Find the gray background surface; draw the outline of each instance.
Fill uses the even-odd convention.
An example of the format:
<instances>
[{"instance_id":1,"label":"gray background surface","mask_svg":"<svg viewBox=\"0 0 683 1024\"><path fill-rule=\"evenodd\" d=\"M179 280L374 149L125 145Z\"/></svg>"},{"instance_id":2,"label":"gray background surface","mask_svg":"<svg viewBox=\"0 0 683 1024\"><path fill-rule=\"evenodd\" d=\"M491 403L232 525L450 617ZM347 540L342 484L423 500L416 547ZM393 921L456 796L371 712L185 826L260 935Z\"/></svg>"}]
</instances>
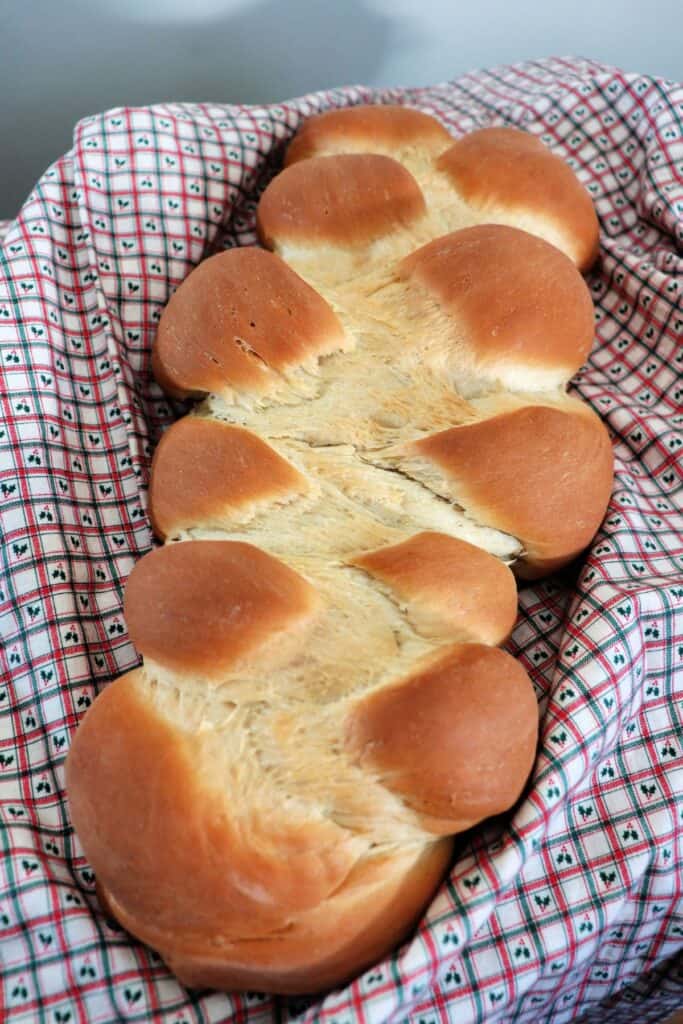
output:
<instances>
[{"instance_id":1,"label":"gray background surface","mask_svg":"<svg viewBox=\"0 0 683 1024\"><path fill-rule=\"evenodd\" d=\"M71 145L72 126L81 116L114 106L144 104L167 100L257 102L278 101L316 89L347 84L390 85L431 85L472 69L550 55L578 55L599 59L626 69L683 80L683 0L595 0L587 4L549 0L283 0L0 0L0 217L11 217L43 170Z\"/></svg>"}]
</instances>

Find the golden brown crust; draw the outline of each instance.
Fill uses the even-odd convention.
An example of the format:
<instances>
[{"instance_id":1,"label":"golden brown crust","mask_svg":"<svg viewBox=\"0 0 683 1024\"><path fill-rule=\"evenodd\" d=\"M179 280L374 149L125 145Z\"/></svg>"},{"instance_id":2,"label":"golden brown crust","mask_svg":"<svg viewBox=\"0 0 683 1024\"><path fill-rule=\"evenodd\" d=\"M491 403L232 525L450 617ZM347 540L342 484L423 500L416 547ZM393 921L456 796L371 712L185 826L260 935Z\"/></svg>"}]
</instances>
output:
<instances>
[{"instance_id":1,"label":"golden brown crust","mask_svg":"<svg viewBox=\"0 0 683 1024\"><path fill-rule=\"evenodd\" d=\"M481 364L495 362L561 368L567 379L582 365L591 349L594 323L590 293L583 279L569 258L545 241L526 232L500 225L482 225L454 232L429 243L402 260L399 271L401 277L419 286L436 299L443 311L454 318Z\"/></svg>"},{"instance_id":2,"label":"golden brown crust","mask_svg":"<svg viewBox=\"0 0 683 1024\"><path fill-rule=\"evenodd\" d=\"M166 431L155 452L152 464L149 497L149 513L155 534L162 539L187 529L226 523L232 513L266 501L281 500L306 490L306 480L295 468L252 432L217 420L186 416L175 423Z\"/></svg>"},{"instance_id":3,"label":"golden brown crust","mask_svg":"<svg viewBox=\"0 0 683 1024\"><path fill-rule=\"evenodd\" d=\"M501 650L478 644L454 645L424 669L407 678L370 694L356 705L347 723L346 747L358 757L363 767L378 773L388 788L401 795L408 805L424 816L425 826L435 832L447 834L463 830L510 807L519 796L531 770L536 748L538 713L533 688L527 674L517 661Z\"/></svg>"},{"instance_id":4,"label":"golden brown crust","mask_svg":"<svg viewBox=\"0 0 683 1024\"><path fill-rule=\"evenodd\" d=\"M571 242L573 258L580 270L587 270L596 258L599 241L599 226L591 199L568 165L560 158L549 151L538 138L515 128L493 127L469 133L456 142L438 158L437 167L448 176L463 199L484 214L502 208L512 211L529 212L552 222L560 228Z\"/></svg>"},{"instance_id":5,"label":"golden brown crust","mask_svg":"<svg viewBox=\"0 0 683 1024\"><path fill-rule=\"evenodd\" d=\"M343 331L337 318L323 298L307 284L277 256L256 248L238 248L213 256L198 265L171 298L162 315L153 351L153 369L157 380L164 389L178 396L196 396L206 392L241 390L258 393L267 392L277 381L277 374L311 359L344 346Z\"/></svg>"},{"instance_id":6,"label":"golden brown crust","mask_svg":"<svg viewBox=\"0 0 683 1024\"><path fill-rule=\"evenodd\" d=\"M133 671L107 687L87 713L77 733L67 762L67 780L74 823L106 896L109 910L137 935L163 951L223 957L223 943L268 938L276 940L288 933L292 922L329 898L353 870L356 858L351 836L326 818L303 820L294 807L271 814L231 806L227 780L208 770L212 765L203 748L204 732L178 730L152 707L148 685L140 671Z\"/></svg>"},{"instance_id":7,"label":"golden brown crust","mask_svg":"<svg viewBox=\"0 0 683 1024\"><path fill-rule=\"evenodd\" d=\"M436 463L454 481L465 505L481 522L520 537L527 550L522 574L548 572L574 559L592 539L604 515L612 489L613 459L609 436L601 421L589 411L568 411L548 406L528 406L475 423L443 431L414 443L413 450Z\"/></svg>"},{"instance_id":8,"label":"golden brown crust","mask_svg":"<svg viewBox=\"0 0 683 1024\"><path fill-rule=\"evenodd\" d=\"M309 583L282 562L251 544L229 541L188 541L151 551L137 563L128 579L124 601L124 613L132 640L142 655L168 668L217 678L252 650L261 646L276 632L294 631L311 618L318 605L316 591Z\"/></svg>"},{"instance_id":9,"label":"golden brown crust","mask_svg":"<svg viewBox=\"0 0 683 1024\"><path fill-rule=\"evenodd\" d=\"M329 298L329 304L278 257L258 249L232 250L204 261L172 297L163 316L152 356L161 386L179 397L209 395L200 412L169 429L155 455L150 491L150 514L159 537L182 539L144 557L129 577L124 614L146 664L106 689L85 717L66 762L74 822L106 907L131 933L156 948L184 984L293 993L321 990L347 982L405 938L434 894L453 847L448 835L508 808L519 795L532 766L537 736L537 706L527 674L507 654L482 644L502 641L516 613L514 580L505 565L457 537L467 537L510 559L527 547L519 575L533 575L563 564L591 539L610 493L611 455L607 434L595 417L560 391L589 349L593 327L588 293L568 260L539 239L509 227L482 226L440 238L398 263L407 252L445 230L486 220L521 226L587 265L597 238L590 203L567 167L524 133L492 130L454 144L438 122L406 108L378 107L333 112L308 120L290 149L287 168L265 191L257 214L260 238L280 251ZM545 405L527 406L502 388L538 393ZM183 540L188 536L231 535L235 540Z\"/></svg>"},{"instance_id":10,"label":"golden brown crust","mask_svg":"<svg viewBox=\"0 0 683 1024\"><path fill-rule=\"evenodd\" d=\"M416 608L421 617L429 616L432 634L447 640L472 640L490 644L500 644L512 630L517 612L517 594L514 576L504 564L480 548L442 533L428 531L417 534L404 542L357 556L351 562L391 587L400 598Z\"/></svg>"},{"instance_id":11,"label":"golden brown crust","mask_svg":"<svg viewBox=\"0 0 683 1024\"><path fill-rule=\"evenodd\" d=\"M220 941L215 949L183 943L183 929L177 929L156 943L168 965L185 986L237 991L254 990L286 994L315 993L344 985L380 959L405 939L420 919L447 867L452 851L451 838L439 840L417 850L390 856L379 856L360 863L347 877L343 886L319 905L292 918L285 930L268 936ZM148 923L133 911L128 913L105 892L108 912L133 934L144 937Z\"/></svg>"},{"instance_id":12,"label":"golden brown crust","mask_svg":"<svg viewBox=\"0 0 683 1024\"><path fill-rule=\"evenodd\" d=\"M403 166L387 156L372 154L343 154L338 156L316 157L293 164L272 180L261 197L257 214L257 229L262 243L272 249L284 243L309 247L329 245L356 248L415 223L426 211L424 197L414 178Z\"/></svg>"},{"instance_id":13,"label":"golden brown crust","mask_svg":"<svg viewBox=\"0 0 683 1024\"><path fill-rule=\"evenodd\" d=\"M397 105L364 105L355 107L328 111L306 120L288 147L285 160L286 167L307 158L335 153L366 152L393 153L407 146L440 152L452 142L452 138L446 129L434 118L417 110Z\"/></svg>"}]
</instances>

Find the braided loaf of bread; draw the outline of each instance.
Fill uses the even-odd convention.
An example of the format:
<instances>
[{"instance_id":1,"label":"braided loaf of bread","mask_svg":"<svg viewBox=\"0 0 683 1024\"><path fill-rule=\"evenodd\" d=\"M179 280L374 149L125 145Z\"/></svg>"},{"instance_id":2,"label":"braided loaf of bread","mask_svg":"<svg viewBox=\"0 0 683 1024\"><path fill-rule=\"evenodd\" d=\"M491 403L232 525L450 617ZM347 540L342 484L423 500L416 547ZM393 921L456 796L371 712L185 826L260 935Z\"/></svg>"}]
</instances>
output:
<instances>
[{"instance_id":1,"label":"braided loaf of bread","mask_svg":"<svg viewBox=\"0 0 683 1024\"><path fill-rule=\"evenodd\" d=\"M588 197L565 164L531 137L509 128L483 129L455 142L435 119L403 107L366 107L326 113L306 122L258 206L258 229L265 248L234 249L205 260L172 296L161 321L152 357L156 378L171 394L203 400L166 432L154 455L149 508L155 533L167 544L142 558L127 581L124 616L145 664L107 688L84 717L68 759L68 785L74 822L110 910L127 929L157 949L184 983L287 993L318 990L343 982L388 952L414 926L447 869L454 834L510 807L520 795L534 761L538 708L523 667L497 647L509 634L516 616L515 573L534 577L567 563L591 541L606 508L612 480L611 443L598 417L564 390L592 344L592 303L581 274L597 253L597 222Z\"/></svg>"}]
</instances>

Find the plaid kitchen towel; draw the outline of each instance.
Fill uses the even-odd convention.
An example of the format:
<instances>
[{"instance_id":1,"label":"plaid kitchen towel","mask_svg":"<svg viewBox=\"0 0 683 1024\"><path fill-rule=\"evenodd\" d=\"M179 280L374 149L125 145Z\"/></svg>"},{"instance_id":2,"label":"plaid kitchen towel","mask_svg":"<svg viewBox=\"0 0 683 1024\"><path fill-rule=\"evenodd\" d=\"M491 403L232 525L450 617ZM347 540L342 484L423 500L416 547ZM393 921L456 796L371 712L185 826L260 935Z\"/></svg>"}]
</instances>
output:
<instances>
[{"instance_id":1,"label":"plaid kitchen towel","mask_svg":"<svg viewBox=\"0 0 683 1024\"><path fill-rule=\"evenodd\" d=\"M681 496L683 325L683 88L582 60L547 60L473 74L434 88L378 91L350 87L264 108L182 103L113 111L87 118L76 127L73 149L45 173L0 244L0 451L2 683L0 687L0 1016L13 1024L134 1021L340 1024L520 1022L657 1022L683 1003L682 837L683 559ZM161 432L180 411L151 380L150 349L161 311L174 288L203 257L219 248L253 243L255 205L301 119L324 108L368 102L405 102L440 117L456 135L489 124L514 123L535 134L567 160L593 196L601 222L601 258L588 279L596 306L596 341L590 361L572 385L604 418L614 438L617 479L603 529L579 564L558 578L521 587L519 620L509 645L534 679L542 711L541 742L532 783L513 814L462 837L452 871L411 942L342 991L307 1000L185 991L154 954L105 919L94 897L94 877L71 827L63 764L75 727L100 688L138 661L122 618L122 588L134 563L153 543L145 506L151 454Z\"/></svg>"}]
</instances>

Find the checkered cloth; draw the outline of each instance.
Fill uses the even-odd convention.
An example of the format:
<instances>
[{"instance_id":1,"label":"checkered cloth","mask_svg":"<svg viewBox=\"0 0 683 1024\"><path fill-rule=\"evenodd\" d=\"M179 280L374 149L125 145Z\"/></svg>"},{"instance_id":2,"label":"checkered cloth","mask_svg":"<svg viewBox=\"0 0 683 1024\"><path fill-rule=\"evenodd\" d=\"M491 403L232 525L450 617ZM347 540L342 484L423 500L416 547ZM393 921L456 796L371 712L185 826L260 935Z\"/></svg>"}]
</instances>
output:
<instances>
[{"instance_id":1,"label":"checkered cloth","mask_svg":"<svg viewBox=\"0 0 683 1024\"><path fill-rule=\"evenodd\" d=\"M683 329L683 88L585 61L550 60L469 75L444 86L406 91L346 88L267 108L178 104L115 110L83 120L76 128L73 149L45 173L0 245L0 356L2 371L0 449L2 684L0 688L0 960L0 1018L12 1022L293 1022L482 1022L659 1021L683 1002L682 836L683 522L680 514ZM601 414L614 437L617 479L604 527L581 562L562 576L520 589L520 617L509 646L534 679L542 710L540 751L530 789L510 819L493 821L462 838L453 869L412 941L343 990L312 1001L185 991L153 953L117 928L97 909L92 872L72 831L64 784L64 758L77 723L103 685L138 662L122 618L122 588L134 563L153 543L145 508L150 456L161 431L180 411L151 380L150 349L161 310L175 287L209 251L253 242L257 196L279 165L284 146L304 117L323 109L371 101L408 103L440 117L457 134L488 124L512 123L538 135L573 167L594 199L601 222L601 257L589 280L596 306L596 348L573 387Z\"/></svg>"}]
</instances>

